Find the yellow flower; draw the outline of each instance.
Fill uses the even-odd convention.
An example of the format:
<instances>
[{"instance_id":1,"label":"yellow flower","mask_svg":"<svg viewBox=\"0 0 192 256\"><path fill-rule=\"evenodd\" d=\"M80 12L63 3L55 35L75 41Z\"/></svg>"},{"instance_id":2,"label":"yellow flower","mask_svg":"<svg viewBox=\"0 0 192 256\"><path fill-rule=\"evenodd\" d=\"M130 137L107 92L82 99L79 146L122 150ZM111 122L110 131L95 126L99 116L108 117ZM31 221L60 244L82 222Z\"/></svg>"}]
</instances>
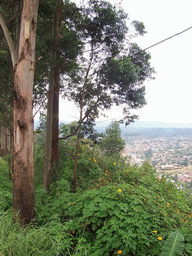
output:
<instances>
[{"instance_id":1,"label":"yellow flower","mask_svg":"<svg viewBox=\"0 0 192 256\"><path fill-rule=\"evenodd\" d=\"M167 216L167 214L163 214L166 216Z\"/></svg>"},{"instance_id":2,"label":"yellow flower","mask_svg":"<svg viewBox=\"0 0 192 256\"><path fill-rule=\"evenodd\" d=\"M98 161L93 157L93 159L96 163Z\"/></svg>"},{"instance_id":3,"label":"yellow flower","mask_svg":"<svg viewBox=\"0 0 192 256\"><path fill-rule=\"evenodd\" d=\"M88 159L91 160L91 158Z\"/></svg>"},{"instance_id":4,"label":"yellow flower","mask_svg":"<svg viewBox=\"0 0 192 256\"><path fill-rule=\"evenodd\" d=\"M158 237L158 240L162 241L160 240L164 239L162 237Z\"/></svg>"},{"instance_id":5,"label":"yellow flower","mask_svg":"<svg viewBox=\"0 0 192 256\"><path fill-rule=\"evenodd\" d=\"M117 252L118 254L122 254L122 250L118 250Z\"/></svg>"},{"instance_id":6,"label":"yellow flower","mask_svg":"<svg viewBox=\"0 0 192 256\"><path fill-rule=\"evenodd\" d=\"M191 218L191 215L187 214L189 218L190 216Z\"/></svg>"},{"instance_id":7,"label":"yellow flower","mask_svg":"<svg viewBox=\"0 0 192 256\"><path fill-rule=\"evenodd\" d=\"M158 197L159 198L160 198L159 194Z\"/></svg>"},{"instance_id":8,"label":"yellow flower","mask_svg":"<svg viewBox=\"0 0 192 256\"><path fill-rule=\"evenodd\" d=\"M153 233L157 233L157 231L152 231Z\"/></svg>"},{"instance_id":9,"label":"yellow flower","mask_svg":"<svg viewBox=\"0 0 192 256\"><path fill-rule=\"evenodd\" d=\"M105 176L107 176L107 173L105 173Z\"/></svg>"},{"instance_id":10,"label":"yellow flower","mask_svg":"<svg viewBox=\"0 0 192 256\"><path fill-rule=\"evenodd\" d=\"M117 190L120 192L123 190L119 189Z\"/></svg>"},{"instance_id":11,"label":"yellow flower","mask_svg":"<svg viewBox=\"0 0 192 256\"><path fill-rule=\"evenodd\" d=\"M115 165L116 165L115 161L114 164Z\"/></svg>"},{"instance_id":12,"label":"yellow flower","mask_svg":"<svg viewBox=\"0 0 192 256\"><path fill-rule=\"evenodd\" d=\"M180 212L177 208L177 212L180 213Z\"/></svg>"}]
</instances>

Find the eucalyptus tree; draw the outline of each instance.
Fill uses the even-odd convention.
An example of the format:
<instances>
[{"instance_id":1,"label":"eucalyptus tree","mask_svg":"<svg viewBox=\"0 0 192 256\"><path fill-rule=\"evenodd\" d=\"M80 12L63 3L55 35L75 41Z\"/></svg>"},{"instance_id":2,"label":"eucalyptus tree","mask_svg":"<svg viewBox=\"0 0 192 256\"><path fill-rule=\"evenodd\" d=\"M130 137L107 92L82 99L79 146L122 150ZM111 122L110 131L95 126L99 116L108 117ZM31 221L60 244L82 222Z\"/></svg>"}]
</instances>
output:
<instances>
[{"instance_id":1,"label":"eucalyptus tree","mask_svg":"<svg viewBox=\"0 0 192 256\"><path fill-rule=\"evenodd\" d=\"M15 63L18 53L18 43L20 27L21 10L22 0L8 1L2 0L0 4L0 127L8 129L12 135L12 111L13 89L13 71L12 73L13 64L11 63Z\"/></svg>"},{"instance_id":2,"label":"eucalyptus tree","mask_svg":"<svg viewBox=\"0 0 192 256\"><path fill-rule=\"evenodd\" d=\"M150 65L150 55L146 52L141 50L137 45L130 42L131 38L136 35L145 35L145 28L143 23L136 21L132 22L128 28L128 16L122 9L115 6L106 1L100 0L89 0L87 4L82 8L83 18L81 25L83 27L82 40L84 43L84 56L80 60L79 64L80 66L78 74L65 89L68 93L68 97L73 100L79 108L79 121L74 170L74 190L76 189L77 181L77 164L81 126L82 122L88 119L93 120L101 114L104 110L109 109L114 105L123 106L123 119L128 123L138 117L130 114L130 109L139 108L146 104L145 97L145 88L143 84L146 79L151 78L154 71Z\"/></svg>"},{"instance_id":3,"label":"eucalyptus tree","mask_svg":"<svg viewBox=\"0 0 192 256\"><path fill-rule=\"evenodd\" d=\"M13 207L14 217L19 220L20 224L24 225L28 223L33 219L34 215L35 198L34 191L34 179L33 156L33 116L32 112L33 98L33 87L35 56L35 41L36 33L37 15L39 0L25 0L18 2L22 4L22 12L21 25L18 33L13 34L16 41L16 44L11 36L8 27L2 13L0 15L0 23L9 47L14 73L14 88L13 92L14 96L13 101L13 178L12 176L13 184ZM7 8L9 8L10 0L7 4ZM17 15L19 15L19 9L17 9Z\"/></svg>"},{"instance_id":4,"label":"eucalyptus tree","mask_svg":"<svg viewBox=\"0 0 192 256\"><path fill-rule=\"evenodd\" d=\"M49 192L50 179L52 167L55 162L57 162L59 155L59 145L58 141L59 133L59 95L61 89L77 67L76 59L81 50L81 43L79 40L77 25L80 19L80 13L75 4L68 1L57 0L55 1L50 0L46 1L41 0L39 10L37 36L37 64L36 66L37 70L35 78L34 94L35 96L35 106L41 106L41 104L47 104L46 138L44 176L44 187L47 192Z\"/></svg>"}]
</instances>

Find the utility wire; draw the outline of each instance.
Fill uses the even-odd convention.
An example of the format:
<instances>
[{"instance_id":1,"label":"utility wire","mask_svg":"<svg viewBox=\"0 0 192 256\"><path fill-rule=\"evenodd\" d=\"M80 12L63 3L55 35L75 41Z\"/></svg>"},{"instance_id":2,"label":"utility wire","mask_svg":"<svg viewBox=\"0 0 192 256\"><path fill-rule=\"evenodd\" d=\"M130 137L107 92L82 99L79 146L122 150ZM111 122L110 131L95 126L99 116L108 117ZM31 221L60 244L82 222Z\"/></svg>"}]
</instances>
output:
<instances>
[{"instance_id":1,"label":"utility wire","mask_svg":"<svg viewBox=\"0 0 192 256\"><path fill-rule=\"evenodd\" d=\"M133 57L137 57L135 56L143 52L156 46L175 37L186 32L191 29L192 29L192 26L184 30L169 37L160 41L159 42L152 45L136 53ZM124 58L116 63L113 64L108 66L107 68L106 66L106 71L109 68L118 64L121 62L122 62L127 59L131 57L129 56L125 58ZM102 121L98 121L95 123L106 122L104 121L109 121L117 119L118 118L115 118L111 119L107 119Z\"/></svg>"},{"instance_id":2,"label":"utility wire","mask_svg":"<svg viewBox=\"0 0 192 256\"><path fill-rule=\"evenodd\" d=\"M175 37L186 32L191 29L192 29L192 26L184 30L169 37L160 41L159 42L152 45L136 53L133 57L135 57L139 54L158 45ZM107 67L106 66L106 70L109 68L118 64L121 62L125 61L125 60L130 58L130 56L124 58L121 60L120 60L116 63L112 64Z\"/></svg>"}]
</instances>

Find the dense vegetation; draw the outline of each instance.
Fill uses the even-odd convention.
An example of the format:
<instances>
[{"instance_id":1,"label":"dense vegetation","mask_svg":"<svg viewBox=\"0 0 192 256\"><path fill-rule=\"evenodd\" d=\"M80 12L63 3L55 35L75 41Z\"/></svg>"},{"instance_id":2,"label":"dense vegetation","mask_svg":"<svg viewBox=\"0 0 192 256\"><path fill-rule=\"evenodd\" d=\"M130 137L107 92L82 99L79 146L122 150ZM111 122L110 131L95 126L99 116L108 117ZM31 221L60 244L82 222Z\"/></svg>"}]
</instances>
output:
<instances>
[{"instance_id":1,"label":"dense vegetation","mask_svg":"<svg viewBox=\"0 0 192 256\"><path fill-rule=\"evenodd\" d=\"M152 79L154 71L150 63L151 55L130 40L137 35L143 36L146 32L143 22L134 21L128 26L126 12L103 0L90 0L84 5L79 7L69 1L56 0L40 1L38 18L36 18L39 0L15 0L7 1L3 0L0 6L0 20L5 36L11 35L12 39L1 40L0 63L2 68L0 86L1 95L0 100L0 124L14 132L9 133L14 134L13 155L0 158L0 223L1 227L0 244L0 255L61 255L87 255L91 256L124 255L158 255L163 251L184 251L184 255L191 255L192 249L191 224L191 196L163 178L157 177L151 165L146 162L140 167L131 165L120 154L125 145L117 122L112 123L103 135L98 135L92 128L92 123L103 110L109 109L114 105L123 107L123 119L128 124L138 117L130 114L130 110L140 108L146 104L144 82L148 79ZM58 126L59 95L74 101L80 110L78 123L61 126L60 137ZM33 157L32 92L34 73L35 68L34 106L47 105L46 129L40 129L35 132L34 153ZM37 41L36 57L34 53L36 23L37 25ZM13 60L11 65L7 41L12 44L11 56ZM35 185L33 178L33 159L35 164ZM10 75L13 65L14 79ZM11 117L13 105L13 128ZM14 90L12 90L12 80L14 80ZM177 243L177 248L172 245Z\"/></svg>"},{"instance_id":2,"label":"dense vegetation","mask_svg":"<svg viewBox=\"0 0 192 256\"><path fill-rule=\"evenodd\" d=\"M158 178L150 164L146 161L141 167L135 166L130 166L119 153L108 154L103 148L104 144L102 144L102 150L89 139L85 138L81 139L78 167L78 188L76 193L72 192L73 169L76 137L60 141L60 161L55 168L55 181L51 185L51 190L48 196L43 189L43 165L45 137L43 131L35 134L35 162L36 216L33 223L25 228L12 221L12 187L10 178L8 158L0 159L0 177L1 181L0 190L0 224L1 228L0 243L0 255L7 255L83 255L141 255L160 255L165 242L172 229L180 230L184 238L184 250L183 255L191 255L192 249L192 212L191 208L192 204L191 196L179 189L164 177Z\"/></svg>"},{"instance_id":3,"label":"dense vegetation","mask_svg":"<svg viewBox=\"0 0 192 256\"><path fill-rule=\"evenodd\" d=\"M19 219L20 225L30 224L35 215L34 167L33 150L33 119L34 115L44 107L47 122L46 131L44 163L35 179L38 180L38 175L42 174L44 168L43 181L43 186L48 195L51 190L51 181L55 182L60 178L57 169L53 170L54 164L59 162L59 111L59 96L74 102L79 110L78 125L70 136L76 134L76 147L70 165L70 174L73 168L73 192L78 191L80 182L87 183L79 180L79 165L85 166L83 162L79 162L81 152L79 152L82 129L85 123L94 122L100 115L105 115L104 111L109 110L114 106L122 106L122 116L118 116L121 122L125 121L127 125L138 117L131 113L131 109L138 109L146 105L144 82L149 79L153 79L154 71L150 62L151 57L149 53L141 48L132 39L138 36L142 36L146 33L144 24L139 21L130 21L121 4L117 5L104 0L87 0L77 4L71 1L55 0L12 0L8 1L2 0L0 7L0 30L3 36L0 45L0 64L3 71L3 78L0 79L1 95L1 105L9 104L0 109L0 123L6 131L1 133L1 146L5 151L9 151L11 147L11 141L7 147L8 138L13 136L13 164L12 168L13 194L13 211L15 220ZM111 150L110 135L101 147L105 155L110 156L117 147ZM13 72L13 79L10 80L10 72ZM66 112L71 115L70 108ZM36 110L33 116L34 106Z\"/></svg>"}]
</instances>

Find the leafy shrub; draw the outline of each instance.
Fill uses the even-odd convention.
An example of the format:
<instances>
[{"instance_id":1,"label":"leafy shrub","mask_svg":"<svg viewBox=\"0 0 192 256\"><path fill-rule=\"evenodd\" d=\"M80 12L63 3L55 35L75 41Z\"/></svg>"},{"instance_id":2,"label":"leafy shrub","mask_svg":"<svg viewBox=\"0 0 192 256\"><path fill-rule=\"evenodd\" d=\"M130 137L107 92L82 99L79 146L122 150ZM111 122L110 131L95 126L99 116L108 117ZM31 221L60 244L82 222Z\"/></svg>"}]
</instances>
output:
<instances>
[{"instance_id":1,"label":"leafy shrub","mask_svg":"<svg viewBox=\"0 0 192 256\"><path fill-rule=\"evenodd\" d=\"M160 179L155 176L153 168L146 162L141 168L136 167L125 166L121 159L120 163L116 162L110 165L111 172L101 174L103 178L92 183L93 189L75 194L69 193L69 186L64 179L57 183L57 187L56 194L49 198L40 215L46 219L57 218L64 224L69 233L73 235L73 248L71 254L81 243L83 252L79 249L79 255L84 255L85 251L90 255L114 255L120 252L124 255L159 255L162 249L164 242L168 236L171 229L180 229L185 237L185 255L191 255L191 249L192 240L191 229L191 199L186 197L184 192L177 189L173 183L167 182L165 178ZM125 167L121 172L118 167L119 164ZM115 178L110 176L119 177L115 183ZM101 159L97 158L98 165ZM96 182L100 182L99 187Z\"/></svg>"},{"instance_id":2,"label":"leafy shrub","mask_svg":"<svg viewBox=\"0 0 192 256\"><path fill-rule=\"evenodd\" d=\"M191 232L191 211L187 204L187 200L183 196L184 201L178 199L178 202L172 201L172 195L164 193L159 196L157 187L161 188L163 181L154 180L155 185L150 187L146 184L124 184L104 186L98 189L87 191L77 197L79 198L68 204L64 212L69 215L70 221L67 228L75 235L77 245L83 235L83 246L88 249L89 255L110 255L117 254L118 251L121 251L123 255L159 255L162 249L163 244L171 229L176 228L181 228L183 235L187 223L188 229ZM185 242L185 251L190 251L191 239ZM173 192L177 198L181 191L176 191ZM153 190L155 186L157 191ZM185 233L186 238L189 235Z\"/></svg>"}]
</instances>

